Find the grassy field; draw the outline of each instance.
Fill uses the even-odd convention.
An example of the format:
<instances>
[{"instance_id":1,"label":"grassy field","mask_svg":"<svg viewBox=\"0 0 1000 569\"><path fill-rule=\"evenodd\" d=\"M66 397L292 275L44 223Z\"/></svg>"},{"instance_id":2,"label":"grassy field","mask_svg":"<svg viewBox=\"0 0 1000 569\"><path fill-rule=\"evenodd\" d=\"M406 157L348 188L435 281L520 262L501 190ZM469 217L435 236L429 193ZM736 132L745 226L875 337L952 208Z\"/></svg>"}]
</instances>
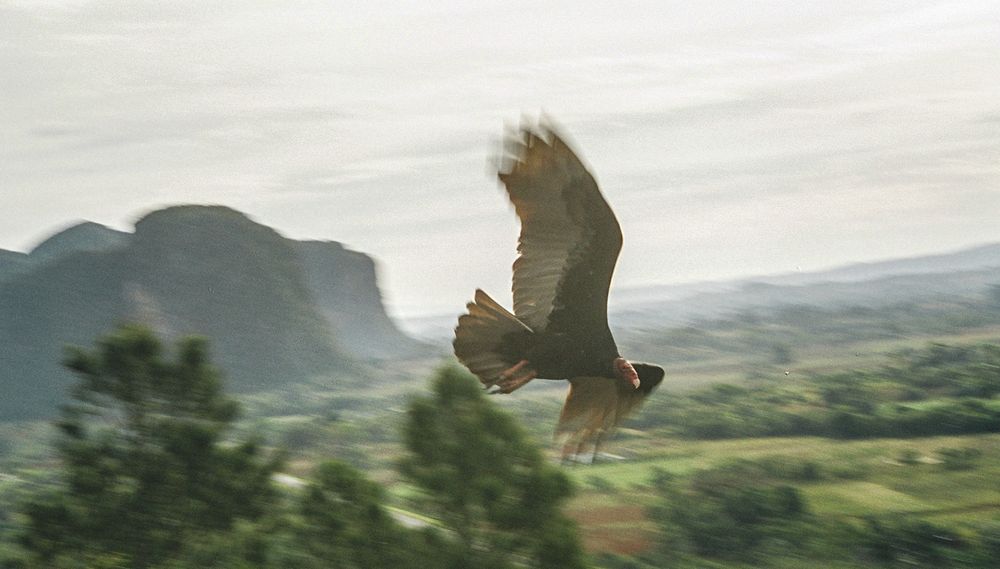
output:
<instances>
[{"instance_id":1,"label":"grassy field","mask_svg":"<svg viewBox=\"0 0 1000 569\"><path fill-rule=\"evenodd\" d=\"M651 439L633 436L616 441L614 448L635 458L563 467L578 489L568 508L568 513L578 524L585 547L590 553L632 556L651 551L662 538L659 528L648 516L648 509L661 500L654 488L653 478L664 471L682 479L697 472L740 460L767 461L792 464L813 463L817 466L817 479L793 482L803 495L809 515L818 519L861 523L866 518L921 519L946 526L960 533L977 522L1000 521L1000 434L879 440L839 441L812 437L743 439L719 441L694 441ZM966 470L948 470L937 451L947 448L977 449L981 453ZM400 512L420 518L409 504L416 491L390 476L381 480L387 484ZM849 567L835 561L815 567ZM719 567L743 567L738 563L722 563ZM773 567L783 567L787 560L777 560Z\"/></svg>"},{"instance_id":2,"label":"grassy field","mask_svg":"<svg viewBox=\"0 0 1000 569\"><path fill-rule=\"evenodd\" d=\"M846 520L879 517L909 516L955 527L958 531L974 521L1000 520L1000 434L912 439L882 439L858 441L838 441L816 438L772 438L717 441L641 441L635 438L620 442L618 448L633 451L644 445L649 445L636 459L567 468L580 490L569 511L581 526L586 546L592 552L611 552L631 555L653 546L657 538L655 526L647 519L646 509L658 499L650 483L657 472L668 472L679 477L741 459L797 463L808 461L819 467L817 480L795 482L806 500L809 513L816 517ZM948 470L937 452L941 448L972 448L982 452L968 470Z\"/></svg>"}]
</instances>

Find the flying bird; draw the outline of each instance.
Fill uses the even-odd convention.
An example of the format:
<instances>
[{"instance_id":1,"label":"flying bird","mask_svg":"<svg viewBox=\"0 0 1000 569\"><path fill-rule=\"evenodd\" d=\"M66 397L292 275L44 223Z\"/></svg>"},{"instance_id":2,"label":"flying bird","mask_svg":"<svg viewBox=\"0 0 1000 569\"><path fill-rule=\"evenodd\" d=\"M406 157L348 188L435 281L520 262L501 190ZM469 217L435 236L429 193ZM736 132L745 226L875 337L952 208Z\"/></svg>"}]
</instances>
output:
<instances>
[{"instance_id":1,"label":"flying bird","mask_svg":"<svg viewBox=\"0 0 1000 569\"><path fill-rule=\"evenodd\" d=\"M661 383L665 371L659 366L630 362L621 356L607 322L607 303L610 284L623 239L618 220L602 195L593 176L550 123L544 122L536 126L522 124L518 131L508 132L497 173L521 223L517 258L513 265L513 314L477 288L473 301L467 304L467 313L459 317L453 345L457 358L493 393L511 393L536 378L569 381L570 387L556 430L556 436L563 439L563 458L576 458L590 448L596 457L601 440L617 426Z\"/></svg>"}]
</instances>

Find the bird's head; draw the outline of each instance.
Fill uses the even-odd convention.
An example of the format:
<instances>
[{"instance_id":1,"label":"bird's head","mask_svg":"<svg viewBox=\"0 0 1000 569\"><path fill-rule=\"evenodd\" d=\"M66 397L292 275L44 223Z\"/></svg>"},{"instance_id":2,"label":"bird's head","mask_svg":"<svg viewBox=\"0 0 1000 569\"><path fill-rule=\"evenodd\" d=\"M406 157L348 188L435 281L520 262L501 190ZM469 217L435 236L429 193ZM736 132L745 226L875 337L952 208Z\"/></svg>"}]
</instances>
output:
<instances>
[{"instance_id":1,"label":"bird's head","mask_svg":"<svg viewBox=\"0 0 1000 569\"><path fill-rule=\"evenodd\" d=\"M640 378L633 365L622 357L618 357L613 362L613 367L616 377L630 384L633 388L638 389L640 386Z\"/></svg>"}]
</instances>

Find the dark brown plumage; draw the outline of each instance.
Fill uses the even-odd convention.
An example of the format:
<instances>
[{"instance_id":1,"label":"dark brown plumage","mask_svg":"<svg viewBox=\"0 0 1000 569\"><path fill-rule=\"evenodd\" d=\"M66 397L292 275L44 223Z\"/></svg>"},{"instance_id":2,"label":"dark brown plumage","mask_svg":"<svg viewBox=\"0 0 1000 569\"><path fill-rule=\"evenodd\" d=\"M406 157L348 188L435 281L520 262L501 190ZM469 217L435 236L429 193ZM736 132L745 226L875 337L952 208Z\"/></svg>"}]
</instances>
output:
<instances>
[{"instance_id":1,"label":"dark brown plumage","mask_svg":"<svg viewBox=\"0 0 1000 569\"><path fill-rule=\"evenodd\" d=\"M513 315L479 289L458 323L454 343L455 355L494 393L510 393L535 378L570 380L571 387L555 433L565 438L564 455L596 450L600 440L641 403L663 379L663 369L653 365L628 363L619 353L607 321L608 289L623 240L619 224L589 171L549 124L534 128L524 126L508 135L498 174L521 222L517 259L513 266Z\"/></svg>"}]
</instances>

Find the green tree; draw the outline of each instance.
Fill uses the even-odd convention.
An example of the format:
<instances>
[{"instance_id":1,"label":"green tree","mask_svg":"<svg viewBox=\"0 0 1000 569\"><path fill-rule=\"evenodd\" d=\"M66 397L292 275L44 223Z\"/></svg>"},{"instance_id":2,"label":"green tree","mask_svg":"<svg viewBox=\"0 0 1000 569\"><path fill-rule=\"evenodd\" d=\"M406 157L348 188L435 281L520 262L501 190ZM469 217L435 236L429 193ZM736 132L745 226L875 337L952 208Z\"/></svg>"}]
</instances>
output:
<instances>
[{"instance_id":1,"label":"green tree","mask_svg":"<svg viewBox=\"0 0 1000 569\"><path fill-rule=\"evenodd\" d=\"M320 465L315 480L301 497L300 514L303 525L297 533L303 550L324 562L317 567L330 567L366 569L430 569L444 566L446 555L440 555L445 545L437 532L432 530L414 531L403 528L393 519L384 505L384 491L381 486L367 479L359 472L345 463L330 461Z\"/></svg>"},{"instance_id":2,"label":"green tree","mask_svg":"<svg viewBox=\"0 0 1000 569\"><path fill-rule=\"evenodd\" d=\"M526 566L550 569L577 568L585 566L574 524L561 513L561 507L571 493L570 481L555 465L549 464L512 418L486 399L477 380L452 366L441 370L434 379L432 396L414 399L410 404L404 434L408 455L401 463L401 472L426 493L427 502L439 520L455 534L453 567L501 568Z\"/></svg>"},{"instance_id":3,"label":"green tree","mask_svg":"<svg viewBox=\"0 0 1000 569\"><path fill-rule=\"evenodd\" d=\"M703 557L739 560L752 560L758 553L759 546L769 538L781 538L795 532L807 509L806 503L797 489L784 483L769 472L771 465L744 461L740 461L710 469L699 471L683 482L667 482L658 489L663 500L648 511L650 518L660 526L662 535L661 552L668 556L690 552Z\"/></svg>"},{"instance_id":4,"label":"green tree","mask_svg":"<svg viewBox=\"0 0 1000 569\"><path fill-rule=\"evenodd\" d=\"M23 508L27 521L21 543L43 566L95 566L143 568L161 564L176 556L196 537L228 531L239 520L254 520L263 514L275 498L271 478L280 463L264 456L256 441L231 442L225 439L239 410L237 404L223 394L219 373L209 364L206 340L189 336L178 343L175 361L166 360L161 342L146 328L125 325L100 340L95 350L71 349L65 363L80 379L73 392L75 403L64 409L59 428L57 451L63 465L61 485L28 501Z\"/></svg>"},{"instance_id":5,"label":"green tree","mask_svg":"<svg viewBox=\"0 0 1000 569\"><path fill-rule=\"evenodd\" d=\"M444 569L449 549L438 531L428 528L410 530L395 521L384 504L384 489L352 467L342 462L328 461L318 467L312 480L303 490L290 492L296 498L258 520L238 522L232 531L201 534L187 544L183 553L158 569L358 569Z\"/></svg>"}]
</instances>

